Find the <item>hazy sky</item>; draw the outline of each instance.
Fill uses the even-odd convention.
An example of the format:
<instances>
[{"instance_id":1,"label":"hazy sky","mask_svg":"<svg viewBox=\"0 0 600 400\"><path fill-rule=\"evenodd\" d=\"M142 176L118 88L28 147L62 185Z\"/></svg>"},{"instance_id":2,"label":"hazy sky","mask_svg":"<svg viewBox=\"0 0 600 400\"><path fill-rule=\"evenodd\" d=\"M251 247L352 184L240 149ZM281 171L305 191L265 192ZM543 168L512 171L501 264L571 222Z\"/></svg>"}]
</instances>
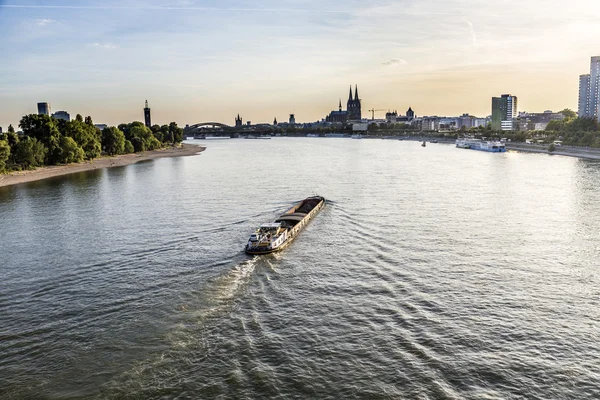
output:
<instances>
[{"instance_id":1,"label":"hazy sky","mask_svg":"<svg viewBox=\"0 0 600 400\"><path fill-rule=\"evenodd\" d=\"M175 120L181 125L214 120L233 125L236 113L254 122L284 121L292 111L300 122L319 120L347 98L349 84L358 84L365 118L369 108L406 110L410 105L418 115L489 115L492 96L507 93L519 96L519 110L536 111L577 107L578 76L589 71L590 56L600 54L600 0L334 0L173 0L45 0L0 0L0 47L3 59L0 65L0 126L16 125L22 115L36 112L37 101L50 101L53 111L62 110L92 116L95 122L113 124L143 119L143 102L148 98L156 124Z\"/></svg>"}]
</instances>

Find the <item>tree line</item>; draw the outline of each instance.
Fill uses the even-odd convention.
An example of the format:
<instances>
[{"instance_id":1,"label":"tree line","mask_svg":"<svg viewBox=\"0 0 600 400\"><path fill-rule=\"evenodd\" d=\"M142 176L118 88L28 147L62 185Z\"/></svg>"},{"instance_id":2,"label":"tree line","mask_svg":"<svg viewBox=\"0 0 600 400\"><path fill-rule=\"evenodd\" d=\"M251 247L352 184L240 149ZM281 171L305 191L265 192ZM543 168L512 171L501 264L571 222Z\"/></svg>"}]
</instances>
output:
<instances>
[{"instance_id":1,"label":"tree line","mask_svg":"<svg viewBox=\"0 0 600 400\"><path fill-rule=\"evenodd\" d=\"M102 155L112 156L158 149L179 144L183 139L183 129L178 127L175 122L163 126L155 125L150 128L138 121L127 124L122 124L117 127L107 127L102 131L94 125L90 116L84 118L78 114L74 120L68 121L45 115L31 114L23 117L19 124L24 134L19 136L11 125L6 133L0 134L0 173L19 170L33 169L41 166L74 163L86 160L92 160Z\"/></svg>"}]
</instances>

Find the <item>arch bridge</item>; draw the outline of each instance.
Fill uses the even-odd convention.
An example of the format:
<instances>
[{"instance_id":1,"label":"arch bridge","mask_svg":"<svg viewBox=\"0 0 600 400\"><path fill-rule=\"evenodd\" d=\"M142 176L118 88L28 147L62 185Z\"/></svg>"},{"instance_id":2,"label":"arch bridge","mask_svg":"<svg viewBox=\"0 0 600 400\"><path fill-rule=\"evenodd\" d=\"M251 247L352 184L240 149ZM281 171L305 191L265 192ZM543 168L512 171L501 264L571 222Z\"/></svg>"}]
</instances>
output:
<instances>
[{"instance_id":1,"label":"arch bridge","mask_svg":"<svg viewBox=\"0 0 600 400\"><path fill-rule=\"evenodd\" d=\"M228 125L216 122L204 122L192 125L191 125L186 128L189 130L199 130L203 128L224 129L222 130L232 129L232 127Z\"/></svg>"}]
</instances>

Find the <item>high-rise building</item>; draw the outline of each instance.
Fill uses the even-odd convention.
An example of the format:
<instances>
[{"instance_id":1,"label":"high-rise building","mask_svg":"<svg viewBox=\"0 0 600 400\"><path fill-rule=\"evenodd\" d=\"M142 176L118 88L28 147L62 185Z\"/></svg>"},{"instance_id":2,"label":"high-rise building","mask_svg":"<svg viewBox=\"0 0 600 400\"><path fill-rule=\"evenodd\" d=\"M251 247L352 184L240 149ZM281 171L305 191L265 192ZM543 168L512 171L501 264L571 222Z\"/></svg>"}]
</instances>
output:
<instances>
[{"instance_id":1,"label":"high-rise building","mask_svg":"<svg viewBox=\"0 0 600 400\"><path fill-rule=\"evenodd\" d=\"M59 119L63 120L70 121L70 115L68 112L64 111L58 111L52 114L52 115L55 119Z\"/></svg>"},{"instance_id":2,"label":"high-rise building","mask_svg":"<svg viewBox=\"0 0 600 400\"><path fill-rule=\"evenodd\" d=\"M600 56L591 57L590 70L589 74L580 75L579 86L578 116L586 118L595 118L600 120Z\"/></svg>"},{"instance_id":3,"label":"high-rise building","mask_svg":"<svg viewBox=\"0 0 600 400\"><path fill-rule=\"evenodd\" d=\"M51 113L51 108L49 103L45 102L40 102L42 103L37 103L38 113L40 115L50 115Z\"/></svg>"},{"instance_id":4,"label":"high-rise building","mask_svg":"<svg viewBox=\"0 0 600 400\"><path fill-rule=\"evenodd\" d=\"M591 92L590 87L590 74L583 74L585 75L580 75L579 86L578 116L583 118L590 116L590 96Z\"/></svg>"},{"instance_id":5,"label":"high-rise building","mask_svg":"<svg viewBox=\"0 0 600 400\"><path fill-rule=\"evenodd\" d=\"M591 58L590 75L590 81L589 85L590 89L590 100L589 104L590 112L590 117L595 117L596 119L600 119L600 56L596 56Z\"/></svg>"},{"instance_id":6,"label":"high-rise building","mask_svg":"<svg viewBox=\"0 0 600 400\"><path fill-rule=\"evenodd\" d=\"M144 115L145 123L146 127L151 128L151 110L149 107L147 99L145 102Z\"/></svg>"},{"instance_id":7,"label":"high-rise building","mask_svg":"<svg viewBox=\"0 0 600 400\"><path fill-rule=\"evenodd\" d=\"M497 130L509 131L514 129L514 120L518 115L518 104L517 97L510 94L504 94L500 97L493 97L492 100L492 122L491 120L492 129Z\"/></svg>"}]
</instances>

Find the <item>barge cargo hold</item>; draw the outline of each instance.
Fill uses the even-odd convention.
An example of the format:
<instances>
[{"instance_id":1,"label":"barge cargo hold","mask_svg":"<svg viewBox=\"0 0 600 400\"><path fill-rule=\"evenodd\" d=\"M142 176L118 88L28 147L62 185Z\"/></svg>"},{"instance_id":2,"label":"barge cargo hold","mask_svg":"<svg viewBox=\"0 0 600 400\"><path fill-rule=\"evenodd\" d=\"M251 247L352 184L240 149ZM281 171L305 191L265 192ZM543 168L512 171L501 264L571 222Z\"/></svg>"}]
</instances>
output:
<instances>
[{"instance_id":1,"label":"barge cargo hold","mask_svg":"<svg viewBox=\"0 0 600 400\"><path fill-rule=\"evenodd\" d=\"M325 198L318 196L314 196L302 200L283 214L272 223L262 225L251 235L245 248L245 252L249 254L256 255L268 254L280 251L287 247L312 218L325 206Z\"/></svg>"}]
</instances>

